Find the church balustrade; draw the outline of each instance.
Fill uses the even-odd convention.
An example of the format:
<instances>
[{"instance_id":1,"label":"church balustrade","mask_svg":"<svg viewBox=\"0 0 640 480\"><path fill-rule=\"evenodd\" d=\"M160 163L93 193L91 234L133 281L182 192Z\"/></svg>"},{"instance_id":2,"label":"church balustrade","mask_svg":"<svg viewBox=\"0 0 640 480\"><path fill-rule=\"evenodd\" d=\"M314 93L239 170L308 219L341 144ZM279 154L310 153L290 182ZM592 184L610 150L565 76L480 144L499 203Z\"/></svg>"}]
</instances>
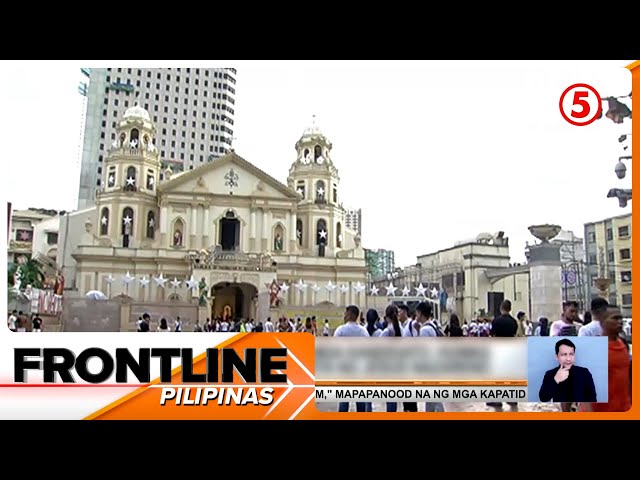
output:
<instances>
[{"instance_id":1,"label":"church balustrade","mask_svg":"<svg viewBox=\"0 0 640 480\"><path fill-rule=\"evenodd\" d=\"M238 270L251 271L276 271L276 266L271 256L266 254L247 253L239 251L225 251L213 248L196 252L192 252L187 255L187 260L191 263L193 268L204 269Z\"/></svg>"}]
</instances>

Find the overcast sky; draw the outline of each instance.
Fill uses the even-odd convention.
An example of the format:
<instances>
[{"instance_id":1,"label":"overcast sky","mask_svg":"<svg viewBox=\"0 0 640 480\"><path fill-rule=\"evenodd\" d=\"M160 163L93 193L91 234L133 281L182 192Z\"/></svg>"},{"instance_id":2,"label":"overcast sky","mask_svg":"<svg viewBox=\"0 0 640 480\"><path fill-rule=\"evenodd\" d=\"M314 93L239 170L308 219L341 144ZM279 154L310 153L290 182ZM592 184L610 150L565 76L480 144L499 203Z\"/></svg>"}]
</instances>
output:
<instances>
[{"instance_id":1,"label":"overcast sky","mask_svg":"<svg viewBox=\"0 0 640 480\"><path fill-rule=\"evenodd\" d=\"M81 67L135 66L216 66L237 68L234 144L237 153L285 183L290 165L295 159L295 144L315 113L318 125L333 144L333 160L340 172L342 200L346 207L363 209L363 247L394 249L398 267L416 263L416 256L452 246L455 241L474 237L481 232L503 231L510 239L512 261L523 261L525 241L533 241L526 227L538 223L556 223L582 237L583 223L632 211L630 206L622 210L615 199L605 198L610 187L630 188L631 182L630 164L626 180L617 180L613 169L623 151L618 137L631 131L630 119L618 126L605 118L583 128L570 125L560 115L559 100L563 91L572 84L587 83L603 96L628 94L631 90L631 75L625 68L632 60L612 61L473 61L409 61L176 62L161 64L146 62L4 62L0 88L0 129L3 133L3 156L7 172L2 177L2 194L18 208L39 207L71 210L77 205L83 100L77 91Z\"/></svg>"}]
</instances>

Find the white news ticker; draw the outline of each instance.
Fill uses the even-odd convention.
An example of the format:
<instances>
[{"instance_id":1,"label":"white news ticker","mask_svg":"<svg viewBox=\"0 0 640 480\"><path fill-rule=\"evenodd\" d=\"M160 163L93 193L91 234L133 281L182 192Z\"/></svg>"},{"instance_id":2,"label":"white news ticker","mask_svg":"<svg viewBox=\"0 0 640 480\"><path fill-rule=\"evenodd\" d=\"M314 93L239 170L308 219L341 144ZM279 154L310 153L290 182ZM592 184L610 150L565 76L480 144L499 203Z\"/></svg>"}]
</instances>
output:
<instances>
[{"instance_id":1,"label":"white news ticker","mask_svg":"<svg viewBox=\"0 0 640 480\"><path fill-rule=\"evenodd\" d=\"M375 386L322 386L315 388L317 403L354 402L498 402L528 402L528 388L523 386Z\"/></svg>"}]
</instances>

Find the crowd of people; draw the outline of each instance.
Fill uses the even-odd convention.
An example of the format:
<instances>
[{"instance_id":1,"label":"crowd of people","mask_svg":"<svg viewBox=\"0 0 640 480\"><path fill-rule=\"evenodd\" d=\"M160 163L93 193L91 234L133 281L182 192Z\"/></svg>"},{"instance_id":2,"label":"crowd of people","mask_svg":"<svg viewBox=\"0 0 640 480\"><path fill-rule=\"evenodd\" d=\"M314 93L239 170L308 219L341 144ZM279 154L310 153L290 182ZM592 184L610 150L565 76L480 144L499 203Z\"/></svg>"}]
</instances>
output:
<instances>
[{"instance_id":1,"label":"crowd of people","mask_svg":"<svg viewBox=\"0 0 640 480\"><path fill-rule=\"evenodd\" d=\"M29 331L36 332L42 332L45 324L39 314L35 313L29 315L21 311L13 310L8 317L7 321L7 325L10 331L15 332L25 332Z\"/></svg>"}]
</instances>

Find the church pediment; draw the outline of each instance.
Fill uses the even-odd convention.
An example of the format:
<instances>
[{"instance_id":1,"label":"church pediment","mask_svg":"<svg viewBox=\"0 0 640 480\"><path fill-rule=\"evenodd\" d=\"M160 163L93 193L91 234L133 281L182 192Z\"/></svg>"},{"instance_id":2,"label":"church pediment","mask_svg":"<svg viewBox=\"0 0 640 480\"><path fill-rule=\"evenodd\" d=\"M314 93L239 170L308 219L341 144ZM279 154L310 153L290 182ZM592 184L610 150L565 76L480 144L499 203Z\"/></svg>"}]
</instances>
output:
<instances>
[{"instance_id":1,"label":"church pediment","mask_svg":"<svg viewBox=\"0 0 640 480\"><path fill-rule=\"evenodd\" d=\"M231 193L238 196L254 196L278 198L297 199L298 195L293 190L234 153L229 153L221 158L184 173L160 184L159 191L166 193L178 193L189 194L193 193L227 195Z\"/></svg>"}]
</instances>

